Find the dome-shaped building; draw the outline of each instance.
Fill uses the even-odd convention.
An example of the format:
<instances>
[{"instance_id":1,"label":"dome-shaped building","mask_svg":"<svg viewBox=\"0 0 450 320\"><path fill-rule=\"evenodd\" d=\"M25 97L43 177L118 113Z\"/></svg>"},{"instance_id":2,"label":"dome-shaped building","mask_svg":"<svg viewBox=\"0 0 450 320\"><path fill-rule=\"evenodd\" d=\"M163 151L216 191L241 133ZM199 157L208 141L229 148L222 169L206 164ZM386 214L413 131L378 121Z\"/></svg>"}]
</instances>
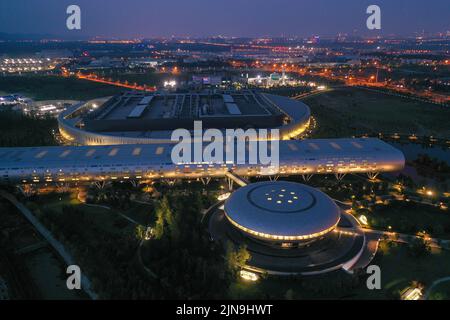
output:
<instances>
[{"instance_id":1,"label":"dome-shaped building","mask_svg":"<svg viewBox=\"0 0 450 320\"><path fill-rule=\"evenodd\" d=\"M330 197L318 189L299 183L284 181L267 181L252 183L241 187L232 193L224 203L220 202L208 211L208 227L211 238L224 244L231 243L237 247L245 244L252 258L247 263L247 267L256 272L265 272L278 275L290 275L294 274L311 275L334 271L341 269L348 270L368 263L370 254L364 231L354 217L340 208Z\"/></svg>"},{"instance_id":2,"label":"dome-shaped building","mask_svg":"<svg viewBox=\"0 0 450 320\"><path fill-rule=\"evenodd\" d=\"M276 244L288 245L309 243L325 236L336 227L340 219L340 209L331 198L319 190L302 184L284 181L278 182L262 182L250 184L235 191L225 203L224 208L225 215L231 224L245 234L259 240Z\"/></svg>"}]
</instances>

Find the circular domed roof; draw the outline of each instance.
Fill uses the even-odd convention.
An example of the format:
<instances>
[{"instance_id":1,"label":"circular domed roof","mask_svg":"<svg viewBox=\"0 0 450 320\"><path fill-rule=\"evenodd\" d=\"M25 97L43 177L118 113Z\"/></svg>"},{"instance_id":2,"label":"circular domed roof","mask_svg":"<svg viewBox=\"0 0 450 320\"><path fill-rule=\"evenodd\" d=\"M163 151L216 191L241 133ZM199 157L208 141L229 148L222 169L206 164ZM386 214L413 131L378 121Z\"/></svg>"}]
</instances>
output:
<instances>
[{"instance_id":1,"label":"circular domed roof","mask_svg":"<svg viewBox=\"0 0 450 320\"><path fill-rule=\"evenodd\" d=\"M298 183L280 181L278 182L262 182L250 184L235 191L225 203L225 214L232 224L244 231L258 237L279 240L298 240L315 238L332 230L340 220L340 210L331 198L317 189Z\"/></svg>"}]
</instances>

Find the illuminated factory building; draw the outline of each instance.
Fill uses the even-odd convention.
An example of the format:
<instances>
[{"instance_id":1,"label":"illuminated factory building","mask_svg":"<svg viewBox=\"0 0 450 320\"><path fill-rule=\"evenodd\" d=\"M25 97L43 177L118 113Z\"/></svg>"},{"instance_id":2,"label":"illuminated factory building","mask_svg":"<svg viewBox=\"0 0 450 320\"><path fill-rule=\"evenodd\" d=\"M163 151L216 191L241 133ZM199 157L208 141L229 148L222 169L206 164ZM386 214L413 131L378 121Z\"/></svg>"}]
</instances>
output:
<instances>
[{"instance_id":1,"label":"illuminated factory building","mask_svg":"<svg viewBox=\"0 0 450 320\"><path fill-rule=\"evenodd\" d=\"M179 128L193 129L193 121L202 121L203 129L214 128L224 130L228 128L267 128L280 129L280 138L285 139L298 136L306 130L310 122L310 108L302 102L280 96L246 90L241 91L226 91L218 93L156 94L129 92L109 98L93 100L76 104L59 115L58 122L60 132L63 137L74 144L85 145L142 144L172 143L170 138L173 130Z\"/></svg>"},{"instance_id":2,"label":"illuminated factory building","mask_svg":"<svg viewBox=\"0 0 450 320\"><path fill-rule=\"evenodd\" d=\"M294 175L303 175L306 180L313 174L335 174L338 178L347 173L364 173L371 175L381 172L397 171L403 169L405 159L402 153L388 144L376 138L361 138L357 139L332 139L288 140L279 142L279 169L274 169L270 165L256 164L238 164L236 160L222 163L195 162L185 163L172 163L171 153L174 144L159 144L92 146L25 147L13 148L0 148L0 183L26 183L103 180L149 179L165 178L170 179L223 177L230 171L244 177L271 175L283 176Z\"/></svg>"},{"instance_id":3,"label":"illuminated factory building","mask_svg":"<svg viewBox=\"0 0 450 320\"><path fill-rule=\"evenodd\" d=\"M229 198L213 207L205 214L210 236L215 240L246 245L252 256L245 272L261 272L280 275L302 274L311 275L343 269L349 271L368 264L366 234L354 218L343 210L329 197L320 190L303 184L284 181L267 181L248 184L246 178L266 176L276 178L284 176L301 176L306 182L315 174L332 174L341 180L345 174L366 174L373 179L378 173L402 170L406 162L403 153L382 140L374 138L323 139L293 140L308 128L310 120L310 108L301 102L284 97L245 90L229 92L172 94L126 93L112 97L77 104L62 112L57 119L62 137L72 142L73 146L0 148L0 184L10 184L87 183L106 181L132 181L198 179L206 184L213 178L226 178L231 191L234 182L241 186ZM212 160L204 155L210 144L203 142L200 149L191 144L181 160L173 158L175 142L170 139L174 129L183 128L192 134L195 121L202 121L202 129L215 128L222 132L228 129L279 129L281 141L271 137L247 139L238 134L231 140L219 140L214 146L215 151L225 155L225 159ZM277 159L274 163L262 158L266 154L258 152L261 147L267 152L266 158ZM253 161L238 161L242 154ZM233 156L228 158L230 148ZM202 155L199 160L197 149Z\"/></svg>"}]
</instances>

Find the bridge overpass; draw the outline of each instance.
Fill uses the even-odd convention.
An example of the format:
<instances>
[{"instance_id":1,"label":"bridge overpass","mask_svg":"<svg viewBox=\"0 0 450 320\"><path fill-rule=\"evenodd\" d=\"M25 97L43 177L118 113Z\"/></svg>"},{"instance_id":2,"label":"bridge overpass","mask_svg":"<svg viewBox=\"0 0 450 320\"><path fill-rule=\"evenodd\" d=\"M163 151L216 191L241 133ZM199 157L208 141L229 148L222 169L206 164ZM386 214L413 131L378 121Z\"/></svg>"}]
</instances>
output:
<instances>
[{"instance_id":1,"label":"bridge overpass","mask_svg":"<svg viewBox=\"0 0 450 320\"><path fill-rule=\"evenodd\" d=\"M230 171L229 171L225 173L225 177L227 178L228 184L229 189L231 190L233 185L233 182L237 183L238 185L242 187L248 185L249 183L247 180L237 175Z\"/></svg>"}]
</instances>

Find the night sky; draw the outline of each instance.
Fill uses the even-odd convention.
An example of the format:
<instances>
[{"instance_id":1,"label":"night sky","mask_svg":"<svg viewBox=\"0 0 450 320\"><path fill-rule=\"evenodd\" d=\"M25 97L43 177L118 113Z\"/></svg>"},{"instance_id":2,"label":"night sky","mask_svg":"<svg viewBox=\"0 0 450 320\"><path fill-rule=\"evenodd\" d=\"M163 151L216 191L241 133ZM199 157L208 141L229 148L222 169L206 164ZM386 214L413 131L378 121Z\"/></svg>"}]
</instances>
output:
<instances>
[{"instance_id":1,"label":"night sky","mask_svg":"<svg viewBox=\"0 0 450 320\"><path fill-rule=\"evenodd\" d=\"M130 37L188 36L197 37L216 35L235 36L286 36L335 35L339 32L360 35L375 35L380 33L367 30L365 25L367 16L365 12L368 5L377 4L382 8L382 27L381 34L388 35L392 34L407 35L423 31L432 33L450 30L450 0L260 0L83 0L0 0L0 32L27 34L48 34L62 36L93 36L125 38ZM66 7L71 4L78 4L82 11L82 31L67 31L66 26Z\"/></svg>"}]
</instances>

